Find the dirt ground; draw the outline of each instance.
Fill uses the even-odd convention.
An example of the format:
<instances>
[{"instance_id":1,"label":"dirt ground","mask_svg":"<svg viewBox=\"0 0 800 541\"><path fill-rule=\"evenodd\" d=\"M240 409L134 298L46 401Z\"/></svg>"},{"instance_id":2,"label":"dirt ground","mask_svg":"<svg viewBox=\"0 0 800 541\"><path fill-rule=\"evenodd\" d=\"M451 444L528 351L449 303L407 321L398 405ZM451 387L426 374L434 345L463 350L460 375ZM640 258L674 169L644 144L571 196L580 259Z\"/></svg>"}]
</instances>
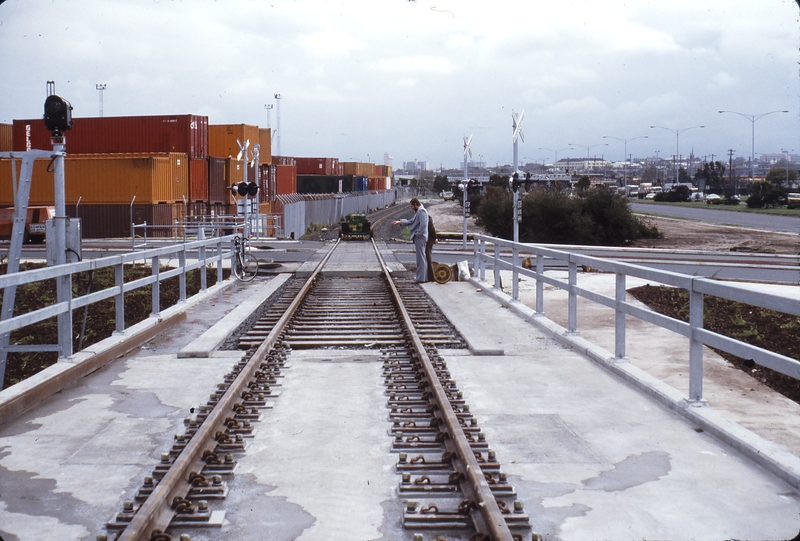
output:
<instances>
[{"instance_id":1,"label":"dirt ground","mask_svg":"<svg viewBox=\"0 0 800 541\"><path fill-rule=\"evenodd\" d=\"M795 234L744 229L679 219L647 216L644 220L656 226L663 235L662 239L652 240L648 239L637 242L634 246L646 248L698 250L717 251L734 251L781 254L797 254L800 250L800 237Z\"/></svg>"}]
</instances>

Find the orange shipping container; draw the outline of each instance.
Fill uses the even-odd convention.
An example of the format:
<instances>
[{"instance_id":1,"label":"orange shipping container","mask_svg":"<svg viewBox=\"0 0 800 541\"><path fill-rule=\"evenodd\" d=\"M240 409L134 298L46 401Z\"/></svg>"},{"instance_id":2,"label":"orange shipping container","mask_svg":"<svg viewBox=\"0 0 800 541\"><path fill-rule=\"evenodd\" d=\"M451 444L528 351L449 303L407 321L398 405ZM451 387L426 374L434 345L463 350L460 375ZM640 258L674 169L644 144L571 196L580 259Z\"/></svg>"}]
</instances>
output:
<instances>
[{"instance_id":1,"label":"orange shipping container","mask_svg":"<svg viewBox=\"0 0 800 541\"><path fill-rule=\"evenodd\" d=\"M259 164L266 165L272 164L271 141L271 129L267 128L259 128L259 142L260 146L259 155Z\"/></svg>"},{"instance_id":2,"label":"orange shipping container","mask_svg":"<svg viewBox=\"0 0 800 541\"><path fill-rule=\"evenodd\" d=\"M188 196L188 161L184 153L159 154L69 155L65 158L65 193L67 205L75 205L79 199L82 205L130 204L134 197L136 204L150 204L183 202L183 196ZM36 160L33 171L29 201L29 205L54 205L53 173L47 171L49 160ZM10 160L0 160L0 205L13 205Z\"/></svg>"},{"instance_id":3,"label":"orange shipping container","mask_svg":"<svg viewBox=\"0 0 800 541\"><path fill-rule=\"evenodd\" d=\"M13 150L13 124L0 124L0 152L5 152Z\"/></svg>"},{"instance_id":4,"label":"orange shipping container","mask_svg":"<svg viewBox=\"0 0 800 541\"><path fill-rule=\"evenodd\" d=\"M259 128L257 126L242 124L230 124L226 125L208 125L208 140L209 156L224 157L231 157L235 158L239 154L240 150L237 140L243 144L249 140L250 144L248 151L252 151L253 145L260 142Z\"/></svg>"}]
</instances>

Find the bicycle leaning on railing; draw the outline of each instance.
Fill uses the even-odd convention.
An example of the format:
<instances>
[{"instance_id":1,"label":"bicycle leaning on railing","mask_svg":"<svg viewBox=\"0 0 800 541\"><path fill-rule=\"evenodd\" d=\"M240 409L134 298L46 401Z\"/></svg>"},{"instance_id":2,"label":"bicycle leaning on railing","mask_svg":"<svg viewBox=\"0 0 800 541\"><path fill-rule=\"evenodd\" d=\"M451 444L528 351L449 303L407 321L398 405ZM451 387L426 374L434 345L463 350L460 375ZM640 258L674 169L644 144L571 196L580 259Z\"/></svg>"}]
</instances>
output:
<instances>
[{"instance_id":1,"label":"bicycle leaning on railing","mask_svg":"<svg viewBox=\"0 0 800 541\"><path fill-rule=\"evenodd\" d=\"M237 279L247 282L251 280L258 274L260 261L250 251L250 240L246 237L238 235L233 237L234 253L231 263L232 272Z\"/></svg>"}]
</instances>

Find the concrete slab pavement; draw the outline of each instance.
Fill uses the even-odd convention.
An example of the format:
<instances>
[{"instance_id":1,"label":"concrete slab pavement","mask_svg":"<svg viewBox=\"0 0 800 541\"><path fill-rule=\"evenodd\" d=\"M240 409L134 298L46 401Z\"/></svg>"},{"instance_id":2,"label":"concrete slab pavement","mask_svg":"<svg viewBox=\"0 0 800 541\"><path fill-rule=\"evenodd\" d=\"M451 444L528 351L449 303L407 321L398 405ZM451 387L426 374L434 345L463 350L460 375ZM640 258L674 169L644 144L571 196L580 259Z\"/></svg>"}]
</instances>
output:
<instances>
[{"instance_id":1,"label":"concrete slab pavement","mask_svg":"<svg viewBox=\"0 0 800 541\"><path fill-rule=\"evenodd\" d=\"M533 528L551 539L792 539L800 529L800 497L794 488L759 467L733 449L580 354L569 349L478 290L475 284L463 282L423 286L458 329L480 321L484 333L503 345L503 356L479 357L445 353L449 369L478 419L491 445L535 523Z\"/></svg>"}]
</instances>

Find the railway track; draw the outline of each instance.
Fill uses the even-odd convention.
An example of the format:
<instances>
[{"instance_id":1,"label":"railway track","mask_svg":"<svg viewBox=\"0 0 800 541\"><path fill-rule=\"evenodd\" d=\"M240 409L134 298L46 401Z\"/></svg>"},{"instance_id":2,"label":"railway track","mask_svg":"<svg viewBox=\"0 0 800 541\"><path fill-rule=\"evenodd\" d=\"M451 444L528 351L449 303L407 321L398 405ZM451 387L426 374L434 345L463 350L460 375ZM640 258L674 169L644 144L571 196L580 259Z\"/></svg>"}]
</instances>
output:
<instances>
[{"instance_id":1,"label":"railway track","mask_svg":"<svg viewBox=\"0 0 800 541\"><path fill-rule=\"evenodd\" d=\"M200 405L185 419L186 432L179 435L131 500L107 523L108 536L101 534L97 539L190 541L189 532L222 525L228 482L258 422L279 398L281 381L294 349L380 349L382 358L387 412L387 435L397 456L398 496L403 502L403 528L414 541L441 536L451 539L508 540L530 538L530 521L463 396L450 374L437 348L464 348L463 340L416 283L392 277L376 248L384 276L360 278L326 277L321 272L336 247L336 243L307 280L292 279L254 324L238 336L238 346L248 353L218 385L206 404Z\"/></svg>"}]
</instances>

